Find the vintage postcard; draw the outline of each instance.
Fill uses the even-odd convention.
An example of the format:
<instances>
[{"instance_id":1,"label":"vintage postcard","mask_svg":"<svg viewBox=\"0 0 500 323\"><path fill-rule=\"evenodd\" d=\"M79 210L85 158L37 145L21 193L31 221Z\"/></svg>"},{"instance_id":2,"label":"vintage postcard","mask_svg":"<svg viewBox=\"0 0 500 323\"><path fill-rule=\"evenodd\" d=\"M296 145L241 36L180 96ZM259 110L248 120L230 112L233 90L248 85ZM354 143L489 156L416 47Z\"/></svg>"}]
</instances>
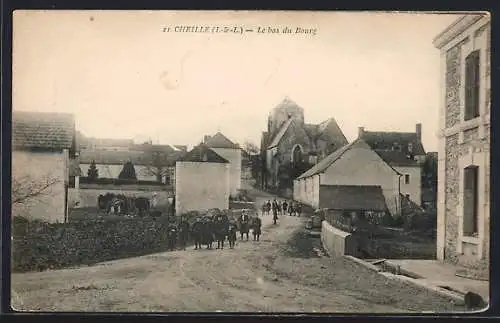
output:
<instances>
[{"instance_id":1,"label":"vintage postcard","mask_svg":"<svg viewBox=\"0 0 500 323\"><path fill-rule=\"evenodd\" d=\"M169 312L442 313L486 310L489 301L490 225L490 17L488 13L236 11L152 11L18 10L13 13L12 217L12 308L17 311L44 312Z\"/></svg>"}]
</instances>

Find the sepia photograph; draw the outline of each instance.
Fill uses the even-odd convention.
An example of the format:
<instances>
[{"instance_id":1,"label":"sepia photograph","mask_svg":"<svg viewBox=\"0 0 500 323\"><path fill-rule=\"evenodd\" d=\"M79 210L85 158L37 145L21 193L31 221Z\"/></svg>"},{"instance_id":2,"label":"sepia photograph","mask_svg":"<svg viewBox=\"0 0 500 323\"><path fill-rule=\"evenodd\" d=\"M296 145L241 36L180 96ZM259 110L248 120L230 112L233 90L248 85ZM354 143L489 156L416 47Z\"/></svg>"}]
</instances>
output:
<instances>
[{"instance_id":1,"label":"sepia photograph","mask_svg":"<svg viewBox=\"0 0 500 323\"><path fill-rule=\"evenodd\" d=\"M224 11L118 10L15 10L13 14L12 43L11 308L17 312L258 313L479 313L488 309L490 296L490 91L491 19L489 12Z\"/></svg>"}]
</instances>

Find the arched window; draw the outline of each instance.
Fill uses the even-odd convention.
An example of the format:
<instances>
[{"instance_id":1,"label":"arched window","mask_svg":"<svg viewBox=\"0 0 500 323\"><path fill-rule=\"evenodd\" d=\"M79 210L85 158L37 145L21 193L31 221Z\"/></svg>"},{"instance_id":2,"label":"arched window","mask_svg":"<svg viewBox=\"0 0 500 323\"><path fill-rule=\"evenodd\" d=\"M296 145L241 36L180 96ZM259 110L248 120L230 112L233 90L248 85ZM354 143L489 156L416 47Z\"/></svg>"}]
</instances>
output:
<instances>
[{"instance_id":1,"label":"arched window","mask_svg":"<svg viewBox=\"0 0 500 323\"><path fill-rule=\"evenodd\" d=\"M295 164L302 162L303 158L303 154L302 147L299 145L295 145L292 151L292 163Z\"/></svg>"}]
</instances>

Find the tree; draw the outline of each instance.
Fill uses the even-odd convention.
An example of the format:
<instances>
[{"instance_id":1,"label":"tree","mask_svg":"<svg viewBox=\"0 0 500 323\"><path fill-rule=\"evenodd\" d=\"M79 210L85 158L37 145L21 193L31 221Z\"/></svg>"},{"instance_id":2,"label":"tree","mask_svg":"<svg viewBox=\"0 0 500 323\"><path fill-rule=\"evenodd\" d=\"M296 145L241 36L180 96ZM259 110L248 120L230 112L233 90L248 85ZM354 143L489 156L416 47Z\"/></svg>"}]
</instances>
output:
<instances>
[{"instance_id":1,"label":"tree","mask_svg":"<svg viewBox=\"0 0 500 323\"><path fill-rule=\"evenodd\" d=\"M149 152L150 156L150 164L146 166L146 171L148 175L155 176L158 182L162 182L163 177L169 177L169 168L171 164L168 154L165 152L152 150Z\"/></svg>"},{"instance_id":2,"label":"tree","mask_svg":"<svg viewBox=\"0 0 500 323\"><path fill-rule=\"evenodd\" d=\"M54 185L60 182L60 179L54 176L47 175L43 177L35 179L29 175L21 177L12 176L12 181L11 204L24 204L36 199L44 195L50 195L50 188Z\"/></svg>"},{"instance_id":3,"label":"tree","mask_svg":"<svg viewBox=\"0 0 500 323\"><path fill-rule=\"evenodd\" d=\"M124 164L123 168L118 177L120 179L132 179L136 180L137 178L134 166L132 162L128 161Z\"/></svg>"},{"instance_id":4,"label":"tree","mask_svg":"<svg viewBox=\"0 0 500 323\"><path fill-rule=\"evenodd\" d=\"M244 145L243 143L243 148L249 155L253 155L261 153L259 147L255 144L248 140L245 140Z\"/></svg>"},{"instance_id":5,"label":"tree","mask_svg":"<svg viewBox=\"0 0 500 323\"><path fill-rule=\"evenodd\" d=\"M97 168L94 160L92 160L90 166L88 170L87 175L89 179L93 180L98 178L98 170Z\"/></svg>"}]
</instances>

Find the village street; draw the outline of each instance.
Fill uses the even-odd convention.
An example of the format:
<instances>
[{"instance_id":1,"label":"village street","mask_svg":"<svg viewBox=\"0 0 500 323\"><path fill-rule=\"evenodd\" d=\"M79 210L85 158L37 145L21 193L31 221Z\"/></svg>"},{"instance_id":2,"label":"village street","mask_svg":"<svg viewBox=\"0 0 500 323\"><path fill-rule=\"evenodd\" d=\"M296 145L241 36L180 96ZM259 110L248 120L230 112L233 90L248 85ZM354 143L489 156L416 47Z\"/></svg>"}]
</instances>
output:
<instances>
[{"instance_id":1,"label":"village street","mask_svg":"<svg viewBox=\"0 0 500 323\"><path fill-rule=\"evenodd\" d=\"M238 241L235 249L194 251L192 247L185 251L169 252L108 262L89 267L12 275L12 305L16 310L41 311L103 311L168 312L172 311L293 312L372 312L442 311L459 310L449 300L425 290L386 278L344 258L334 259L318 255L313 249L319 241L307 237L302 231L304 218L282 216L277 227L272 224L271 216L263 216L263 235L260 242ZM258 206L268 197L263 192L257 199Z\"/></svg>"}]
</instances>

